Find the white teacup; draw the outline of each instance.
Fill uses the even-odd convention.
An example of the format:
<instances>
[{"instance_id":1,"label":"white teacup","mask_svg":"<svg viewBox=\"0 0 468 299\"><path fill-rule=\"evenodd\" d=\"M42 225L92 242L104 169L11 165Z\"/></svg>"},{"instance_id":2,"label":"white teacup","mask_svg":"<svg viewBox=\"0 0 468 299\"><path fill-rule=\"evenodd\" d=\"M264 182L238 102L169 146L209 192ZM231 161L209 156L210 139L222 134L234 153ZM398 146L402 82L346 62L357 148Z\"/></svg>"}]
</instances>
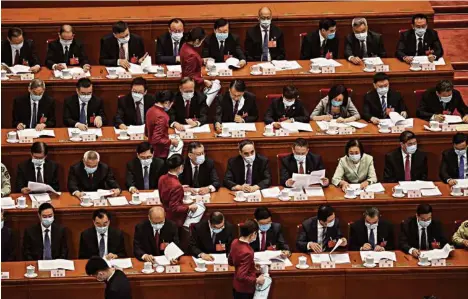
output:
<instances>
[{"instance_id":1,"label":"white teacup","mask_svg":"<svg viewBox=\"0 0 468 299\"><path fill-rule=\"evenodd\" d=\"M157 66L156 69L156 74L161 76L164 75L164 68L160 66Z\"/></svg>"},{"instance_id":2,"label":"white teacup","mask_svg":"<svg viewBox=\"0 0 468 299\"><path fill-rule=\"evenodd\" d=\"M62 77L66 78L71 77L71 73L70 69L63 69L62 72Z\"/></svg>"},{"instance_id":3,"label":"white teacup","mask_svg":"<svg viewBox=\"0 0 468 299\"><path fill-rule=\"evenodd\" d=\"M251 72L256 73L257 73L261 72L260 67L259 65L255 65L251 66Z\"/></svg>"},{"instance_id":4,"label":"white teacup","mask_svg":"<svg viewBox=\"0 0 468 299\"><path fill-rule=\"evenodd\" d=\"M351 188L347 188L349 189L346 189L346 196L349 197L353 197L357 196L355 194L355 190Z\"/></svg>"},{"instance_id":5,"label":"white teacup","mask_svg":"<svg viewBox=\"0 0 468 299\"><path fill-rule=\"evenodd\" d=\"M35 267L31 265L30 265L26 267L27 273L27 275L32 276L30 275L34 275L35 271Z\"/></svg>"},{"instance_id":6,"label":"white teacup","mask_svg":"<svg viewBox=\"0 0 468 299\"><path fill-rule=\"evenodd\" d=\"M265 134L269 135L273 134L273 126L269 125L267 125L264 130Z\"/></svg>"},{"instance_id":7,"label":"white teacup","mask_svg":"<svg viewBox=\"0 0 468 299\"><path fill-rule=\"evenodd\" d=\"M420 67L420 63L418 62L411 62L411 68L414 69L419 69Z\"/></svg>"},{"instance_id":8,"label":"white teacup","mask_svg":"<svg viewBox=\"0 0 468 299\"><path fill-rule=\"evenodd\" d=\"M245 197L245 195L243 191L238 191L236 194L236 199L239 200L243 200Z\"/></svg>"},{"instance_id":9,"label":"white teacup","mask_svg":"<svg viewBox=\"0 0 468 299\"><path fill-rule=\"evenodd\" d=\"M426 256L420 256L419 259L420 263L425 264L427 264L429 262L429 258Z\"/></svg>"},{"instance_id":10,"label":"white teacup","mask_svg":"<svg viewBox=\"0 0 468 299\"><path fill-rule=\"evenodd\" d=\"M191 199L191 192L184 192L184 197L183 201L185 202L189 202L193 201Z\"/></svg>"},{"instance_id":11,"label":"white teacup","mask_svg":"<svg viewBox=\"0 0 468 299\"><path fill-rule=\"evenodd\" d=\"M3 79L7 78L7 71L3 70L1 70L1 78Z\"/></svg>"},{"instance_id":12,"label":"white teacup","mask_svg":"<svg viewBox=\"0 0 468 299\"><path fill-rule=\"evenodd\" d=\"M261 273L263 274L267 274L269 273L269 269L268 265L262 265L261 268Z\"/></svg>"},{"instance_id":13,"label":"white teacup","mask_svg":"<svg viewBox=\"0 0 468 299\"><path fill-rule=\"evenodd\" d=\"M452 189L452 193L455 194L461 194L462 192L462 190L460 186L455 185L450 189Z\"/></svg>"},{"instance_id":14,"label":"white teacup","mask_svg":"<svg viewBox=\"0 0 468 299\"><path fill-rule=\"evenodd\" d=\"M196 262L197 268L201 270L204 270L206 267L206 262L204 260L200 259L199 258Z\"/></svg>"},{"instance_id":15,"label":"white teacup","mask_svg":"<svg viewBox=\"0 0 468 299\"><path fill-rule=\"evenodd\" d=\"M224 126L222 128L222 134L226 136L227 135L229 135L229 128Z\"/></svg>"},{"instance_id":16,"label":"white teacup","mask_svg":"<svg viewBox=\"0 0 468 299\"><path fill-rule=\"evenodd\" d=\"M373 64L367 62L366 64L365 62L365 68L368 70L375 70L375 68Z\"/></svg>"},{"instance_id":17,"label":"white teacup","mask_svg":"<svg viewBox=\"0 0 468 299\"><path fill-rule=\"evenodd\" d=\"M74 130L71 132L72 138L79 138L80 134L79 130Z\"/></svg>"},{"instance_id":18,"label":"white teacup","mask_svg":"<svg viewBox=\"0 0 468 299\"><path fill-rule=\"evenodd\" d=\"M152 269L152 265L153 266L151 262L145 262L144 265L144 270L149 271L153 270Z\"/></svg>"},{"instance_id":19,"label":"white teacup","mask_svg":"<svg viewBox=\"0 0 468 299\"><path fill-rule=\"evenodd\" d=\"M109 68L108 71L109 76L116 76L117 74L117 70L112 68Z\"/></svg>"},{"instance_id":20,"label":"white teacup","mask_svg":"<svg viewBox=\"0 0 468 299\"><path fill-rule=\"evenodd\" d=\"M320 65L318 64L311 63L311 70L314 72L319 72L320 70Z\"/></svg>"},{"instance_id":21,"label":"white teacup","mask_svg":"<svg viewBox=\"0 0 468 299\"><path fill-rule=\"evenodd\" d=\"M12 131L8 132L7 136L8 140L16 140L17 138L17 133L15 131Z\"/></svg>"},{"instance_id":22,"label":"white teacup","mask_svg":"<svg viewBox=\"0 0 468 299\"><path fill-rule=\"evenodd\" d=\"M136 194L132 194L132 201L135 203L140 203L140 198L139 194L135 193Z\"/></svg>"},{"instance_id":23,"label":"white teacup","mask_svg":"<svg viewBox=\"0 0 468 299\"><path fill-rule=\"evenodd\" d=\"M307 258L304 256L300 256L298 259L300 267L301 266L305 266L307 262Z\"/></svg>"},{"instance_id":24,"label":"white teacup","mask_svg":"<svg viewBox=\"0 0 468 299\"><path fill-rule=\"evenodd\" d=\"M393 188L392 187L393 192L393 195L398 196L402 196L403 194L403 188L400 186L398 185Z\"/></svg>"},{"instance_id":25,"label":"white teacup","mask_svg":"<svg viewBox=\"0 0 468 299\"><path fill-rule=\"evenodd\" d=\"M125 130L120 130L120 137L122 138L126 138L128 136L128 132Z\"/></svg>"},{"instance_id":26,"label":"white teacup","mask_svg":"<svg viewBox=\"0 0 468 299\"><path fill-rule=\"evenodd\" d=\"M433 129L437 130L438 129L440 124L439 123L438 121L430 121L430 128Z\"/></svg>"},{"instance_id":27,"label":"white teacup","mask_svg":"<svg viewBox=\"0 0 468 299\"><path fill-rule=\"evenodd\" d=\"M23 208L26 204L26 198L23 196L21 196L17 198L17 202L18 206L23 206Z\"/></svg>"},{"instance_id":28,"label":"white teacup","mask_svg":"<svg viewBox=\"0 0 468 299\"><path fill-rule=\"evenodd\" d=\"M388 123L382 122L380 123L380 127L382 131L388 131L389 129L389 127Z\"/></svg>"},{"instance_id":29,"label":"white teacup","mask_svg":"<svg viewBox=\"0 0 468 299\"><path fill-rule=\"evenodd\" d=\"M366 256L368 257L365 257L365 263L368 265L373 265L374 263L374 258L370 256Z\"/></svg>"},{"instance_id":30,"label":"white teacup","mask_svg":"<svg viewBox=\"0 0 468 299\"><path fill-rule=\"evenodd\" d=\"M91 197L89 195L85 195L81 197L83 204L90 204L91 202Z\"/></svg>"}]
</instances>

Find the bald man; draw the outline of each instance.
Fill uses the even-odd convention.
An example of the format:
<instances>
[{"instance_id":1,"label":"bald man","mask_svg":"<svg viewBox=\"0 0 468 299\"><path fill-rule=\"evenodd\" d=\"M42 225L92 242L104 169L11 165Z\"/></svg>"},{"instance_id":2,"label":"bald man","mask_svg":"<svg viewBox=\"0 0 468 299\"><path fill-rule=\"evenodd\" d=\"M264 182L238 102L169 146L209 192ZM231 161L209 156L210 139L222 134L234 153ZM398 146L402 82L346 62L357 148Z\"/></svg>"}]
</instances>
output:
<instances>
[{"instance_id":1,"label":"bald man","mask_svg":"<svg viewBox=\"0 0 468 299\"><path fill-rule=\"evenodd\" d=\"M173 242L179 246L178 230L175 223L165 218L165 210L160 206L156 206L149 209L148 218L135 226L134 239L133 245L134 255L138 260L148 262L154 262L154 256L164 255L164 250L169 243ZM174 260L170 262L174 264L178 262Z\"/></svg>"},{"instance_id":2,"label":"bald man","mask_svg":"<svg viewBox=\"0 0 468 299\"><path fill-rule=\"evenodd\" d=\"M286 59L284 45L284 36L282 32L278 27L271 23L272 19L272 12L269 7L264 7L259 10L258 15L259 24L256 25L247 31L245 42L245 54L248 61L263 61L282 60Z\"/></svg>"},{"instance_id":3,"label":"bald man","mask_svg":"<svg viewBox=\"0 0 468 299\"><path fill-rule=\"evenodd\" d=\"M61 70L65 68L65 65L71 67L82 67L84 71L88 71L90 67L84 48L84 46L79 40L75 39L75 33L73 27L69 25L62 25L59 30L57 39L48 43L46 62L46 66L50 69L57 70Z\"/></svg>"}]
</instances>

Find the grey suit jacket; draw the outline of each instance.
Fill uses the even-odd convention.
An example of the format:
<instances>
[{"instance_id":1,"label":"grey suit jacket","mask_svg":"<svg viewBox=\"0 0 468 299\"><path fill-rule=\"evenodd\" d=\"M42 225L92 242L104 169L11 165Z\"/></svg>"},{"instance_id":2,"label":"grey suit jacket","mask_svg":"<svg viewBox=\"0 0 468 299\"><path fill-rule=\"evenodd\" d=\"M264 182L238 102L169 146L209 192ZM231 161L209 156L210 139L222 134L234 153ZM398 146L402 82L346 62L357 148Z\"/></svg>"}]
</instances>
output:
<instances>
[{"instance_id":1,"label":"grey suit jacket","mask_svg":"<svg viewBox=\"0 0 468 299\"><path fill-rule=\"evenodd\" d=\"M355 164L346 156L340 158L332 180L332 185L338 186L341 180L346 181L350 183L360 183L368 180L370 184L378 182L375 170L373 161L373 157L369 155L364 153L360 161L358 168L356 170Z\"/></svg>"},{"instance_id":2,"label":"grey suit jacket","mask_svg":"<svg viewBox=\"0 0 468 299\"><path fill-rule=\"evenodd\" d=\"M357 109L353 103L350 97L349 96L348 101L346 106L341 106L340 109L340 116L344 118L354 117L355 122L361 118L359 113ZM327 95L326 97L322 98L313 111L310 116L310 120L311 119L315 116L320 116L329 114L331 102L328 97Z\"/></svg>"}]
</instances>

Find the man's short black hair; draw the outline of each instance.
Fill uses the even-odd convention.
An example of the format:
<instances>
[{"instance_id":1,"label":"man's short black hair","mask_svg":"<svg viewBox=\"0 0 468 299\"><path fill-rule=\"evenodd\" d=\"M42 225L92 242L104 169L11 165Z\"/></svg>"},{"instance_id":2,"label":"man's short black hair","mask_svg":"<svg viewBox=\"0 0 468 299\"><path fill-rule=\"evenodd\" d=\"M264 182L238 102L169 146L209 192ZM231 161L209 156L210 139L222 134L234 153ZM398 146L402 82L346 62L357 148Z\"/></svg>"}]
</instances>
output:
<instances>
[{"instance_id":1,"label":"man's short black hair","mask_svg":"<svg viewBox=\"0 0 468 299\"><path fill-rule=\"evenodd\" d=\"M115 23L114 23L112 27L112 30L114 34L118 34L124 32L128 27L127 23L123 21L119 21Z\"/></svg>"},{"instance_id":2,"label":"man's short black hair","mask_svg":"<svg viewBox=\"0 0 468 299\"><path fill-rule=\"evenodd\" d=\"M271 217L271 213L267 207L259 207L255 209L254 216L257 221L263 220Z\"/></svg>"},{"instance_id":3,"label":"man's short black hair","mask_svg":"<svg viewBox=\"0 0 468 299\"><path fill-rule=\"evenodd\" d=\"M298 147L304 147L308 148L308 143L306 139L302 138L297 138L293 143L293 148L297 146Z\"/></svg>"},{"instance_id":4,"label":"man's short black hair","mask_svg":"<svg viewBox=\"0 0 468 299\"><path fill-rule=\"evenodd\" d=\"M410 140L416 138L416 134L411 131L407 130L400 134L399 139L401 143L405 143Z\"/></svg>"},{"instance_id":5,"label":"man's short black hair","mask_svg":"<svg viewBox=\"0 0 468 299\"><path fill-rule=\"evenodd\" d=\"M236 91L241 92L245 92L246 88L246 85L244 81L242 80L232 80L230 84L230 89L234 88Z\"/></svg>"},{"instance_id":6,"label":"man's short black hair","mask_svg":"<svg viewBox=\"0 0 468 299\"><path fill-rule=\"evenodd\" d=\"M455 134L452 139L452 143L456 145L465 142L467 142L467 138L466 134L459 132Z\"/></svg>"},{"instance_id":7,"label":"man's short black hair","mask_svg":"<svg viewBox=\"0 0 468 299\"><path fill-rule=\"evenodd\" d=\"M81 78L77 81L76 86L77 89L84 88L88 88L92 85L92 81L90 79L86 78Z\"/></svg>"},{"instance_id":8,"label":"man's short black hair","mask_svg":"<svg viewBox=\"0 0 468 299\"><path fill-rule=\"evenodd\" d=\"M299 91L295 86L291 85L286 85L288 86L284 86L283 89L282 95L287 99L297 99L299 96Z\"/></svg>"},{"instance_id":9,"label":"man's short black hair","mask_svg":"<svg viewBox=\"0 0 468 299\"><path fill-rule=\"evenodd\" d=\"M156 93L155 102L158 103L163 103L167 101L172 102L174 101L174 97L172 91L168 90L164 90Z\"/></svg>"},{"instance_id":10,"label":"man's short black hair","mask_svg":"<svg viewBox=\"0 0 468 299\"><path fill-rule=\"evenodd\" d=\"M453 83L449 80L442 80L438 82L436 86L436 91L439 93L451 91L454 89Z\"/></svg>"},{"instance_id":11,"label":"man's short black hair","mask_svg":"<svg viewBox=\"0 0 468 299\"><path fill-rule=\"evenodd\" d=\"M139 143L136 150L138 154L140 154L149 150L150 150L151 154L152 152L153 154L154 150L150 143L146 141Z\"/></svg>"},{"instance_id":12,"label":"man's short black hair","mask_svg":"<svg viewBox=\"0 0 468 299\"><path fill-rule=\"evenodd\" d=\"M195 82L193 78L191 77L183 77L180 81L179 86L181 86L185 84L186 83L191 82L195 84Z\"/></svg>"},{"instance_id":13,"label":"man's short black hair","mask_svg":"<svg viewBox=\"0 0 468 299\"><path fill-rule=\"evenodd\" d=\"M253 145L254 145L254 142L248 139L244 139L246 140L242 140L239 144L239 151L242 151L243 147L245 147L245 146L250 144Z\"/></svg>"},{"instance_id":14,"label":"man's short black hair","mask_svg":"<svg viewBox=\"0 0 468 299\"><path fill-rule=\"evenodd\" d=\"M389 76L385 73L383 72L379 72L375 74L373 78L373 82L376 83L380 81L382 81L389 80Z\"/></svg>"},{"instance_id":15,"label":"man's short black hair","mask_svg":"<svg viewBox=\"0 0 468 299\"><path fill-rule=\"evenodd\" d=\"M93 210L92 219L93 220L97 219L95 218L103 219L105 215L106 216L107 216L110 221L111 219L111 214L105 209L101 208L94 211Z\"/></svg>"},{"instance_id":16,"label":"man's short black hair","mask_svg":"<svg viewBox=\"0 0 468 299\"><path fill-rule=\"evenodd\" d=\"M42 142L34 142L31 147L31 153L34 154L42 154L47 155L48 153L48 147L46 143Z\"/></svg>"},{"instance_id":17,"label":"man's short black hair","mask_svg":"<svg viewBox=\"0 0 468 299\"><path fill-rule=\"evenodd\" d=\"M168 23L168 27L170 27L172 23L182 23L185 27L185 21L184 23L183 19L179 18L175 18L171 19Z\"/></svg>"},{"instance_id":18,"label":"man's short black hair","mask_svg":"<svg viewBox=\"0 0 468 299\"><path fill-rule=\"evenodd\" d=\"M174 154L166 160L166 164L169 170L174 169L184 164L184 158L179 154Z\"/></svg>"},{"instance_id":19,"label":"man's short black hair","mask_svg":"<svg viewBox=\"0 0 468 299\"><path fill-rule=\"evenodd\" d=\"M188 144L188 149L187 147L188 153L192 153L194 149L196 149L203 146L203 144L197 141L193 141Z\"/></svg>"},{"instance_id":20,"label":"man's short black hair","mask_svg":"<svg viewBox=\"0 0 468 299\"><path fill-rule=\"evenodd\" d=\"M229 24L229 21L226 19L224 18L221 18L217 19L214 23L214 28L215 30L221 27L223 27Z\"/></svg>"},{"instance_id":21,"label":"man's short black hair","mask_svg":"<svg viewBox=\"0 0 468 299\"><path fill-rule=\"evenodd\" d=\"M330 18L326 18L319 21L319 29L322 29L329 30L329 28L334 27L337 25L336 21Z\"/></svg>"},{"instance_id":22,"label":"man's short black hair","mask_svg":"<svg viewBox=\"0 0 468 299\"><path fill-rule=\"evenodd\" d=\"M415 14L412 18L412 22L413 26L415 24L415 20L418 19L425 19L426 21L427 22L428 22L428 18L427 15L423 14Z\"/></svg>"},{"instance_id":23,"label":"man's short black hair","mask_svg":"<svg viewBox=\"0 0 468 299\"><path fill-rule=\"evenodd\" d=\"M147 89L147 83L146 79L145 79L142 77L137 77L133 79L131 84L132 88L134 85L143 85L144 87L145 92Z\"/></svg>"},{"instance_id":24,"label":"man's short black hair","mask_svg":"<svg viewBox=\"0 0 468 299\"><path fill-rule=\"evenodd\" d=\"M100 271L108 270L110 268L106 261L100 257L94 256L88 260L88 261L85 267L86 274L89 275L95 275Z\"/></svg>"},{"instance_id":25,"label":"man's short black hair","mask_svg":"<svg viewBox=\"0 0 468 299\"><path fill-rule=\"evenodd\" d=\"M55 214L55 209L52 205L52 204L45 202L46 203L42 203L39 207L38 210L38 214L41 215L43 211L48 209L52 209Z\"/></svg>"},{"instance_id":26,"label":"man's short black hair","mask_svg":"<svg viewBox=\"0 0 468 299\"><path fill-rule=\"evenodd\" d=\"M240 227L240 236L245 237L246 237L252 234L253 233L258 231L259 227L257 222L251 219L247 219Z\"/></svg>"},{"instance_id":27,"label":"man's short black hair","mask_svg":"<svg viewBox=\"0 0 468 299\"><path fill-rule=\"evenodd\" d=\"M327 218L334 214L334 210L331 206L327 205L320 205L317 212L317 219L325 222L326 220L327 222Z\"/></svg>"},{"instance_id":28,"label":"man's short black hair","mask_svg":"<svg viewBox=\"0 0 468 299\"><path fill-rule=\"evenodd\" d=\"M17 27L11 27L13 28L9 28L7 35L10 40L14 37L18 37L23 35L23 33L22 29L21 29Z\"/></svg>"},{"instance_id":29,"label":"man's short black hair","mask_svg":"<svg viewBox=\"0 0 468 299\"><path fill-rule=\"evenodd\" d=\"M224 215L220 212L219 211L215 211L210 214L210 224L213 225L218 225L222 223L224 219Z\"/></svg>"},{"instance_id":30,"label":"man's short black hair","mask_svg":"<svg viewBox=\"0 0 468 299\"><path fill-rule=\"evenodd\" d=\"M419 217L419 215L432 213L432 206L428 204L424 203L419 205L418 204L417 210L417 214Z\"/></svg>"}]
</instances>

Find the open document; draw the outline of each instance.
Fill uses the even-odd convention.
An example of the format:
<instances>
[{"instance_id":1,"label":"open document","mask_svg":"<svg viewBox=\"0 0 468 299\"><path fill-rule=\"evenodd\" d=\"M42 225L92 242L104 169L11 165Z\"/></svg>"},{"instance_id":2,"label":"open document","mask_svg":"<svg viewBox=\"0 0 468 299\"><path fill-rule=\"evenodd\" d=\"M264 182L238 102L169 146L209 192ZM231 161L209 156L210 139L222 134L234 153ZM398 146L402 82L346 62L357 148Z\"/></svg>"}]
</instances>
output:
<instances>
[{"instance_id":1,"label":"open document","mask_svg":"<svg viewBox=\"0 0 468 299\"><path fill-rule=\"evenodd\" d=\"M29 66L21 65L16 65L9 67L4 63L2 63L2 66L6 69L8 73L13 74L20 74L31 73L30 68Z\"/></svg>"},{"instance_id":2,"label":"open document","mask_svg":"<svg viewBox=\"0 0 468 299\"><path fill-rule=\"evenodd\" d=\"M99 137L102 137L102 129L100 128L89 128L85 131L82 131L77 128L68 128L68 133L69 137L72 137L72 132L76 132L75 131L79 132L80 135L93 134Z\"/></svg>"},{"instance_id":3,"label":"open document","mask_svg":"<svg viewBox=\"0 0 468 299\"><path fill-rule=\"evenodd\" d=\"M91 75L89 71L85 72L84 71L81 67L69 67L71 68L66 67L66 69L70 72L71 76L81 76L90 77ZM57 78L62 78L63 76L63 72L59 70L54 70L54 76Z\"/></svg>"},{"instance_id":4,"label":"open document","mask_svg":"<svg viewBox=\"0 0 468 299\"><path fill-rule=\"evenodd\" d=\"M206 265L218 264L225 265L223 264L228 264L228 260L226 254L227 253L221 253L219 254L210 254L214 259L214 261L204 261ZM193 259L196 263L201 260L202 260L201 258L197 259L199 258L192 257Z\"/></svg>"},{"instance_id":5,"label":"open document","mask_svg":"<svg viewBox=\"0 0 468 299\"><path fill-rule=\"evenodd\" d=\"M128 134L144 134L145 130L145 125L132 125L128 126L126 131L127 131ZM115 132L118 136L119 135L121 130L114 127Z\"/></svg>"},{"instance_id":6,"label":"open document","mask_svg":"<svg viewBox=\"0 0 468 299\"><path fill-rule=\"evenodd\" d=\"M223 123L222 126L228 128L230 132L231 131L257 131L255 124L256 123Z\"/></svg>"},{"instance_id":7,"label":"open document","mask_svg":"<svg viewBox=\"0 0 468 299\"><path fill-rule=\"evenodd\" d=\"M426 257L430 260L437 259L445 259L449 257L450 252L454 250L449 244L447 244L441 249L436 249L428 251L421 252L421 257Z\"/></svg>"},{"instance_id":8,"label":"open document","mask_svg":"<svg viewBox=\"0 0 468 299\"><path fill-rule=\"evenodd\" d=\"M397 261L396 255L395 252L387 251L378 252L374 251L360 251L360 256L362 261L364 262L366 257L370 257L373 258L375 263L379 263L380 260L384 259L391 260L395 262Z\"/></svg>"},{"instance_id":9,"label":"open document","mask_svg":"<svg viewBox=\"0 0 468 299\"><path fill-rule=\"evenodd\" d=\"M412 118L406 119L398 113L396 112L390 112L389 115L389 119L380 119L380 121L381 125L382 123L386 124L390 127L397 126L403 126L406 128L412 128L414 124L414 119Z\"/></svg>"},{"instance_id":10,"label":"open document","mask_svg":"<svg viewBox=\"0 0 468 299\"><path fill-rule=\"evenodd\" d=\"M317 64L321 67L328 66L332 66L337 67L342 66L342 64L332 59L328 59L321 57L322 58L318 58L310 59L310 60L313 64Z\"/></svg>"},{"instance_id":11,"label":"open document","mask_svg":"<svg viewBox=\"0 0 468 299\"><path fill-rule=\"evenodd\" d=\"M132 263L131 258L123 258L121 259L117 259L105 260L110 267L114 267L122 269L126 269L131 268L133 267Z\"/></svg>"},{"instance_id":12,"label":"open document","mask_svg":"<svg viewBox=\"0 0 468 299\"><path fill-rule=\"evenodd\" d=\"M58 192L51 187L50 185L46 184L29 181L28 183L28 187L31 191L31 193L42 193L51 192L60 196L61 192Z\"/></svg>"},{"instance_id":13,"label":"open document","mask_svg":"<svg viewBox=\"0 0 468 299\"><path fill-rule=\"evenodd\" d=\"M263 189L262 188L261 193L264 198L277 198L280 194L281 191L279 187L272 187L270 188Z\"/></svg>"},{"instance_id":14,"label":"open document","mask_svg":"<svg viewBox=\"0 0 468 299\"><path fill-rule=\"evenodd\" d=\"M156 264L164 266L169 265L170 265L170 261L174 259L177 259L185 253L173 242L166 247L164 251L164 255L160 256L156 256L154 257L155 261Z\"/></svg>"},{"instance_id":15,"label":"open document","mask_svg":"<svg viewBox=\"0 0 468 299\"><path fill-rule=\"evenodd\" d=\"M189 125L184 125L185 132L200 133L209 133L211 132L209 124L207 124L197 127L192 127ZM178 134L182 131L180 131L176 129L176 134Z\"/></svg>"},{"instance_id":16,"label":"open document","mask_svg":"<svg viewBox=\"0 0 468 299\"><path fill-rule=\"evenodd\" d=\"M457 123L461 123L463 122L461 116L457 115L444 115L444 123L453 124Z\"/></svg>"},{"instance_id":17,"label":"open document","mask_svg":"<svg viewBox=\"0 0 468 299\"><path fill-rule=\"evenodd\" d=\"M416 62L421 64L425 64L430 63L428 56L414 56L413 58L413 62ZM434 64L437 65L446 65L445 61L443 57L440 58L434 61Z\"/></svg>"},{"instance_id":18,"label":"open document","mask_svg":"<svg viewBox=\"0 0 468 299\"><path fill-rule=\"evenodd\" d=\"M289 70L300 69L302 68L300 64L296 61L278 60L274 60L271 62L275 67L276 71Z\"/></svg>"},{"instance_id":19,"label":"open document","mask_svg":"<svg viewBox=\"0 0 468 299\"><path fill-rule=\"evenodd\" d=\"M287 258L283 258L281 257L282 251L280 250L268 250L266 251L254 252L254 257L255 263L260 264L271 264L271 262L282 262L284 263L286 267L292 266L292 265L291 261Z\"/></svg>"},{"instance_id":20,"label":"open document","mask_svg":"<svg viewBox=\"0 0 468 299\"><path fill-rule=\"evenodd\" d=\"M1 208L4 209L12 209L16 208L15 201L10 197L5 197L1 198Z\"/></svg>"},{"instance_id":21,"label":"open document","mask_svg":"<svg viewBox=\"0 0 468 299\"><path fill-rule=\"evenodd\" d=\"M109 197L108 200L110 205L113 206L124 206L129 204L128 201L125 196L119 196L117 197Z\"/></svg>"},{"instance_id":22,"label":"open document","mask_svg":"<svg viewBox=\"0 0 468 299\"><path fill-rule=\"evenodd\" d=\"M32 137L33 139L37 138L46 137L55 137L55 135L54 130L49 130L51 129L45 130L43 130L39 131L35 129L26 129L22 130L19 130L17 131L18 135L19 140L20 139L23 137Z\"/></svg>"},{"instance_id":23,"label":"open document","mask_svg":"<svg viewBox=\"0 0 468 299\"><path fill-rule=\"evenodd\" d=\"M322 178L325 178L325 169L322 170L314 171L309 174L301 174L293 173L292 179L295 183L294 182L294 187L306 187L310 185L316 184L320 184Z\"/></svg>"},{"instance_id":24,"label":"open document","mask_svg":"<svg viewBox=\"0 0 468 299\"><path fill-rule=\"evenodd\" d=\"M350 263L350 258L348 253L338 254L328 254L324 253L326 254L311 254L312 261L313 263L330 262L334 262L337 264L341 264Z\"/></svg>"},{"instance_id":25,"label":"open document","mask_svg":"<svg viewBox=\"0 0 468 299\"><path fill-rule=\"evenodd\" d=\"M431 181L422 181L419 180L415 181L400 181L399 183L400 187L402 187L404 191L405 192L407 192L409 190L413 190L430 189L434 189L436 188L435 184Z\"/></svg>"},{"instance_id":26,"label":"open document","mask_svg":"<svg viewBox=\"0 0 468 299\"><path fill-rule=\"evenodd\" d=\"M30 194L30 197L31 201L35 201L39 205L45 202L50 202L51 200L51 199L48 193L39 193L37 194Z\"/></svg>"},{"instance_id":27,"label":"open document","mask_svg":"<svg viewBox=\"0 0 468 299\"><path fill-rule=\"evenodd\" d=\"M281 127L286 130L293 133L296 133L300 131L312 132L313 130L310 124L308 123L296 122L290 123L292 122L281 122Z\"/></svg>"},{"instance_id":28,"label":"open document","mask_svg":"<svg viewBox=\"0 0 468 299\"><path fill-rule=\"evenodd\" d=\"M41 271L49 271L53 270L62 269L73 271L75 270L74 263L74 261L70 260L60 259L56 259L54 260L38 260L38 270Z\"/></svg>"}]
</instances>

